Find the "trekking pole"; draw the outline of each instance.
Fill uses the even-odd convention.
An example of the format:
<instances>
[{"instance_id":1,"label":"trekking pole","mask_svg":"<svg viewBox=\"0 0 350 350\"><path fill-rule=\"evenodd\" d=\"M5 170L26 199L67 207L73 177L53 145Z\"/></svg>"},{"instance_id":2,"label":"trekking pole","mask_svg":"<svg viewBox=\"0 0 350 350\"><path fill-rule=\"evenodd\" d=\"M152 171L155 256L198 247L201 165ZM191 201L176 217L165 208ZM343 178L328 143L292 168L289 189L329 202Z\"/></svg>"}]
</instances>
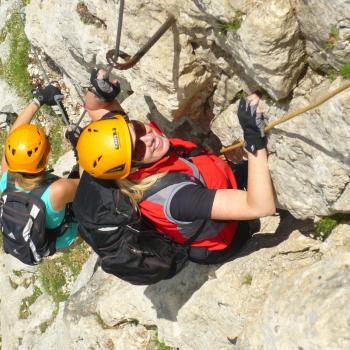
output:
<instances>
[{"instance_id":1,"label":"trekking pole","mask_svg":"<svg viewBox=\"0 0 350 350\"><path fill-rule=\"evenodd\" d=\"M350 80L334 90L323 96L319 99L307 106L287 114L276 120L268 124L265 128L265 132L268 132L276 126L296 117L306 112L319 106L336 95L349 88L350 88ZM227 147L223 147L220 151L220 155L225 153L236 149L244 146L244 142L242 141Z\"/></svg>"},{"instance_id":2,"label":"trekking pole","mask_svg":"<svg viewBox=\"0 0 350 350\"><path fill-rule=\"evenodd\" d=\"M63 99L63 95L58 95L54 97L56 104L62 116L63 120L68 127L70 125L69 118L62 101ZM43 74L44 80L46 84L54 83L55 82L50 82L50 80L43 66L36 49L35 48L28 39L30 48L35 57L40 68ZM25 17L26 15L24 11L24 7L19 10L19 17L23 28L24 34L25 32Z\"/></svg>"}]
</instances>

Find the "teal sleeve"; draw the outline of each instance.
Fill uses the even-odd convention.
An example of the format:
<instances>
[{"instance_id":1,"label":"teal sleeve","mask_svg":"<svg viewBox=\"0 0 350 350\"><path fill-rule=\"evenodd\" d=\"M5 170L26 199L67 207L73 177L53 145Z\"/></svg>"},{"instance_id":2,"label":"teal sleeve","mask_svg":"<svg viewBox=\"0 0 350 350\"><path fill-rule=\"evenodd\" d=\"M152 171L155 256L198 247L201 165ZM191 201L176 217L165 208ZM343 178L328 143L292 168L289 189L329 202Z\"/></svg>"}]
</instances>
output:
<instances>
[{"instance_id":1,"label":"teal sleeve","mask_svg":"<svg viewBox=\"0 0 350 350\"><path fill-rule=\"evenodd\" d=\"M45 204L46 208L46 227L50 229L58 227L62 222L64 218L65 214L65 209L58 211L54 210L51 203L50 196L50 192L51 186L49 186L47 190L42 194L41 198ZM65 249L74 243L77 237L77 222L70 222L68 227L65 231L63 235L57 237L56 242L56 249L59 250Z\"/></svg>"},{"instance_id":2,"label":"teal sleeve","mask_svg":"<svg viewBox=\"0 0 350 350\"><path fill-rule=\"evenodd\" d=\"M65 209L58 211L54 210L51 203L50 198L50 192L51 186L49 186L47 190L42 194L41 198L45 204L46 208L46 227L50 229L58 227L61 223L64 218L65 214ZM59 250L65 249L74 243L77 237L77 222L69 222L69 226L66 230L63 235L57 237L56 242L56 249Z\"/></svg>"},{"instance_id":3,"label":"teal sleeve","mask_svg":"<svg viewBox=\"0 0 350 350\"><path fill-rule=\"evenodd\" d=\"M1 177L0 184L0 192L2 192L6 189L7 185L7 183L8 171L7 171L3 173Z\"/></svg>"},{"instance_id":4,"label":"teal sleeve","mask_svg":"<svg viewBox=\"0 0 350 350\"><path fill-rule=\"evenodd\" d=\"M59 226L64 218L65 214L65 209L58 211L54 210L51 203L50 196L50 192L51 186L49 186L43 194L41 198L45 205L46 209L46 217L45 226L49 229L53 229ZM56 241L56 249L59 250L64 249L68 247L76 241L77 235L77 222L70 222L68 228L63 235L59 236ZM7 181L8 173L7 171L2 174L0 181L0 192L3 192L7 187Z\"/></svg>"},{"instance_id":5,"label":"teal sleeve","mask_svg":"<svg viewBox=\"0 0 350 350\"><path fill-rule=\"evenodd\" d=\"M64 217L65 213L65 209L61 210L62 211L57 211L53 209L50 199L50 194L51 186L49 186L46 191L45 191L41 197L42 201L45 203L46 209L46 225L45 225L47 228L52 229L58 227L61 223Z\"/></svg>"}]
</instances>

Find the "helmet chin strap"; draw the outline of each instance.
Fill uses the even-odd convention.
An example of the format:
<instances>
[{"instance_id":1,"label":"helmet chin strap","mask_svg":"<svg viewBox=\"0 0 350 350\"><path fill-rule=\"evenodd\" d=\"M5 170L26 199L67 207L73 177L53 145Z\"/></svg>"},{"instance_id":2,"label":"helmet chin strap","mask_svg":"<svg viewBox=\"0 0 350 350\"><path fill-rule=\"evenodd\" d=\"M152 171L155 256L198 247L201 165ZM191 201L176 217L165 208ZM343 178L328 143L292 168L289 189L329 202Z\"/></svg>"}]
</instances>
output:
<instances>
[{"instance_id":1,"label":"helmet chin strap","mask_svg":"<svg viewBox=\"0 0 350 350\"><path fill-rule=\"evenodd\" d=\"M143 163L132 161L131 165L132 167L130 173L133 173L139 170L139 169L143 169L148 167L152 165L154 163Z\"/></svg>"}]
</instances>

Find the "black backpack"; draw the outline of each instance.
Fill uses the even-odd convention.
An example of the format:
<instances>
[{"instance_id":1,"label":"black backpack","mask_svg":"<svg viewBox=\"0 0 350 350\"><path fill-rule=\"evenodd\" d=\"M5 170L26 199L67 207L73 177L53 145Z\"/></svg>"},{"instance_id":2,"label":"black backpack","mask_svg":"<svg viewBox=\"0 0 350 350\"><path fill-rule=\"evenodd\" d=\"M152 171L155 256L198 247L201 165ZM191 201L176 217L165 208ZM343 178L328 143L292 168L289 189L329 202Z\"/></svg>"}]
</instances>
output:
<instances>
[{"instance_id":1,"label":"black backpack","mask_svg":"<svg viewBox=\"0 0 350 350\"><path fill-rule=\"evenodd\" d=\"M73 210L78 223L78 231L80 235L93 249L99 255L99 262L103 270L133 284L152 284L164 279L170 278L180 271L188 259L188 245L180 245L172 241L155 230L141 218L139 213L134 209L127 196L123 195L114 181L97 179L84 172L81 178L73 204Z\"/></svg>"},{"instance_id":2,"label":"black backpack","mask_svg":"<svg viewBox=\"0 0 350 350\"><path fill-rule=\"evenodd\" d=\"M37 264L45 257L54 254L56 250L55 248L56 234L57 229L48 231L45 227L46 210L44 202L40 198L45 191L54 179L47 183L33 190L29 193L16 191L12 175L9 171L7 181L7 189L1 194L0 203L0 221L3 238L3 243L4 251L12 255L27 265L33 265Z\"/></svg>"}]
</instances>

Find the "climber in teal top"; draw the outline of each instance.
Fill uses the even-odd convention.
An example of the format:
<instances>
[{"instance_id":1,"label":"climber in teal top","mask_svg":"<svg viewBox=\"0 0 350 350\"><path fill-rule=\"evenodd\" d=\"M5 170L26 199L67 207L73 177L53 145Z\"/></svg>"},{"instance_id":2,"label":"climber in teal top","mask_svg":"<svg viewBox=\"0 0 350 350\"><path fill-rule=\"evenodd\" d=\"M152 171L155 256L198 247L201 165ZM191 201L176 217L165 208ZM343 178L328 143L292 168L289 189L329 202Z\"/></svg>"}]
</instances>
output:
<instances>
[{"instance_id":1,"label":"climber in teal top","mask_svg":"<svg viewBox=\"0 0 350 350\"><path fill-rule=\"evenodd\" d=\"M54 209L51 200L51 191L52 185L50 185L45 191L41 197L41 198L45 205L46 209L46 219L45 226L49 229L54 229L60 226L65 217L66 211L65 207L63 210L58 210L58 211ZM77 236L77 224L74 220L68 223L69 226L61 236L57 237L55 246L57 250L61 250L66 248L73 244L76 240ZM0 192L2 192L7 188L8 174L7 170L2 176L0 180ZM46 175L48 179L53 178L51 174L47 173ZM20 191L24 189L18 187L16 188Z\"/></svg>"},{"instance_id":2,"label":"climber in teal top","mask_svg":"<svg viewBox=\"0 0 350 350\"><path fill-rule=\"evenodd\" d=\"M39 188L43 188L43 192L40 197L45 206L46 213L45 220L45 225L46 229L51 230L62 227L62 229L55 240L55 249L58 250L67 248L75 242L77 237L77 224L72 215L68 216L68 205L74 198L79 181L79 179L67 178L59 178L45 171L50 150L50 144L46 135L43 129L31 123L34 116L41 106L45 104L51 106L55 104L55 96L60 95L60 90L55 86L51 84L41 90L37 91L34 99L20 114L11 128L5 144L4 154L2 160L2 176L0 182L0 191L4 192L12 183L11 187L21 192L30 193Z\"/></svg>"}]
</instances>

